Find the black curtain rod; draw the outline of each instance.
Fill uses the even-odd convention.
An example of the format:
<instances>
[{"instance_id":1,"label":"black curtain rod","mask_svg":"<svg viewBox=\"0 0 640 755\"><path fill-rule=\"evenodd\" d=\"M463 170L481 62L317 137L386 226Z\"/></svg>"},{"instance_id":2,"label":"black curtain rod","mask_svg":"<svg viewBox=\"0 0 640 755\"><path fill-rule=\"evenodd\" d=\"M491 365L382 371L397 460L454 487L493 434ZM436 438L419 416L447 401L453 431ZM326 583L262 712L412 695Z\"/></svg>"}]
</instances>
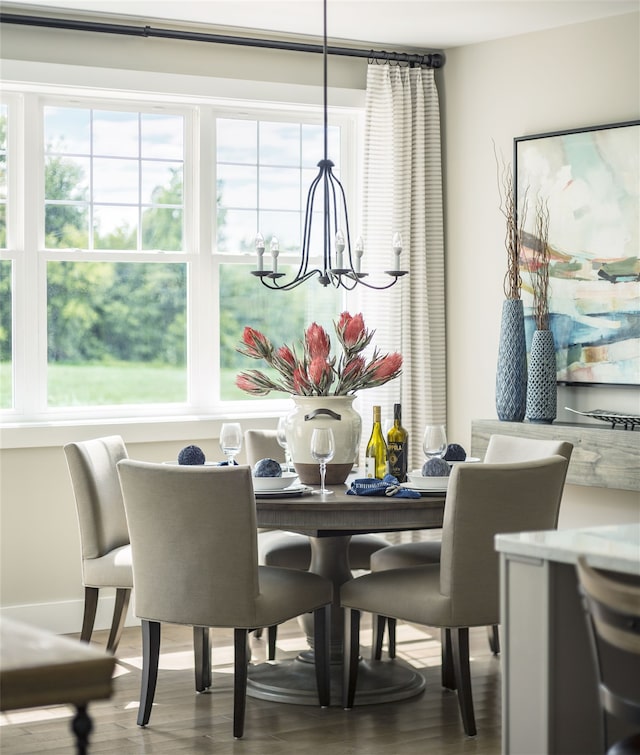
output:
<instances>
[{"instance_id":1,"label":"black curtain rod","mask_svg":"<svg viewBox=\"0 0 640 755\"><path fill-rule=\"evenodd\" d=\"M150 26L136 26L23 15L9 14L0 12L0 23L8 23L31 26L134 36L163 38L284 50L300 52L323 53L323 45L213 34L170 29L154 28ZM439 68L444 65L445 57L443 53L413 54L328 46L327 54L364 58L381 61L389 61L430 68Z\"/></svg>"}]
</instances>

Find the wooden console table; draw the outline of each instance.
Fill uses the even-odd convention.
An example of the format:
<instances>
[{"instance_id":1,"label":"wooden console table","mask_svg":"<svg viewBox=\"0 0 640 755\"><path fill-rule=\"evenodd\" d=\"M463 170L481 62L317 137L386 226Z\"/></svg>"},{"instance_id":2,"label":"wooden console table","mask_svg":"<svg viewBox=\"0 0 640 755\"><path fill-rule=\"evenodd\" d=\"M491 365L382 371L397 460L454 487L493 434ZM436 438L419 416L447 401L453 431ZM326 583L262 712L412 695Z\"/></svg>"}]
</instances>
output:
<instances>
[{"instance_id":1,"label":"wooden console table","mask_svg":"<svg viewBox=\"0 0 640 755\"><path fill-rule=\"evenodd\" d=\"M507 422L496 420L472 420L471 455L483 458L491 435L498 434L544 439L565 440L574 445L566 480L568 484L634 491L640 491L640 432L575 423L557 423L547 424Z\"/></svg>"},{"instance_id":2,"label":"wooden console table","mask_svg":"<svg viewBox=\"0 0 640 755\"><path fill-rule=\"evenodd\" d=\"M115 663L115 658L84 643L54 634L4 617L0 625L0 710L4 711L42 706L71 704L75 706L77 713L72 722L72 729L76 737L78 755L84 755L87 751L88 739L92 726L87 710L88 703L93 700L109 698L112 693L112 676Z\"/></svg>"}]
</instances>

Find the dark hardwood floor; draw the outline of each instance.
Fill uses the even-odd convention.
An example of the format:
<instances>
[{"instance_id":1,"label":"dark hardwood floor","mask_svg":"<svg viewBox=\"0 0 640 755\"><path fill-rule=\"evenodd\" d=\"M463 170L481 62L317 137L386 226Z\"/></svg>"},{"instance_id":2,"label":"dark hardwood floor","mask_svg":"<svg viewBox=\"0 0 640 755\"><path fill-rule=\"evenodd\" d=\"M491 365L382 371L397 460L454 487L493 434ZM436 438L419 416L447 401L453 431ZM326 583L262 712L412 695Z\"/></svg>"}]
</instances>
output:
<instances>
[{"instance_id":1,"label":"dark hardwood floor","mask_svg":"<svg viewBox=\"0 0 640 755\"><path fill-rule=\"evenodd\" d=\"M472 678L478 734L474 739L464 735L455 694L441 688L439 630L398 623L398 655L420 669L426 678L426 690L414 699L381 705L356 706L350 712L338 707L323 710L318 707L285 704L248 698L244 739L232 739L232 632L213 629L213 688L206 694L195 693L191 628L163 626L161 663L154 707L149 726L143 729L136 725L139 696L141 649L139 628L127 628L119 645L113 699L89 705L94 725L89 752L125 755L168 755L174 753L229 753L233 755L280 755L287 752L302 755L328 751L333 755L407 755L412 754L456 755L469 752L478 755L499 755L501 746L500 659L490 654L484 627L471 630ZM72 708L59 706L11 712L0 716L0 748L3 755L72 754L74 749L70 728ZM278 637L278 658L292 657L307 646L296 620L281 626ZM256 661L265 658L265 640L252 639L252 654ZM369 657L370 624L363 620L363 654ZM107 631L94 632L93 643L105 647Z\"/></svg>"}]
</instances>

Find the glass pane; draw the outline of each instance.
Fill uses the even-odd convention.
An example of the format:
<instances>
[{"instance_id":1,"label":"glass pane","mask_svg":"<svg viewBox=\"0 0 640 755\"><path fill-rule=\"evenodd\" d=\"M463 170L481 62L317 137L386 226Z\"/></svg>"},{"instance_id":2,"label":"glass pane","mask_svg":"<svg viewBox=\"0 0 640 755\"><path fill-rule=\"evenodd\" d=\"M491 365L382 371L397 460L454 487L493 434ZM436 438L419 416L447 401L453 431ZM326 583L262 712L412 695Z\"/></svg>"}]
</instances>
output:
<instances>
[{"instance_id":1,"label":"glass pane","mask_svg":"<svg viewBox=\"0 0 640 755\"><path fill-rule=\"evenodd\" d=\"M13 397L12 346L12 262L8 260L0 260L0 409L7 409L12 408L14 404Z\"/></svg>"},{"instance_id":2,"label":"glass pane","mask_svg":"<svg viewBox=\"0 0 640 755\"><path fill-rule=\"evenodd\" d=\"M49 200L62 200L87 201L89 194L90 158L75 158L56 156L50 156L45 159L45 198Z\"/></svg>"},{"instance_id":3,"label":"glass pane","mask_svg":"<svg viewBox=\"0 0 640 755\"><path fill-rule=\"evenodd\" d=\"M262 168L260 173L259 196L259 206L263 209L275 210L279 209L296 210L300 208L300 169Z\"/></svg>"},{"instance_id":4,"label":"glass pane","mask_svg":"<svg viewBox=\"0 0 640 755\"><path fill-rule=\"evenodd\" d=\"M87 249L89 245L89 215L87 207L83 205L57 204L45 204L45 247L49 249L70 248Z\"/></svg>"},{"instance_id":5,"label":"glass pane","mask_svg":"<svg viewBox=\"0 0 640 755\"><path fill-rule=\"evenodd\" d=\"M104 111L96 110L93 113L93 151L95 155L127 157L139 157L139 114L134 112Z\"/></svg>"},{"instance_id":6,"label":"glass pane","mask_svg":"<svg viewBox=\"0 0 640 755\"><path fill-rule=\"evenodd\" d=\"M93 189L93 201L98 202L138 203L139 199L138 187L139 183L138 169L140 164L134 160L128 160L96 158L94 162Z\"/></svg>"},{"instance_id":7,"label":"glass pane","mask_svg":"<svg viewBox=\"0 0 640 755\"><path fill-rule=\"evenodd\" d=\"M183 179L182 164L143 161L141 165L141 204L167 204L181 206L183 201Z\"/></svg>"},{"instance_id":8,"label":"glass pane","mask_svg":"<svg viewBox=\"0 0 640 755\"><path fill-rule=\"evenodd\" d=\"M7 123L8 109L6 105L0 105L0 200L6 200L7 196Z\"/></svg>"},{"instance_id":9,"label":"glass pane","mask_svg":"<svg viewBox=\"0 0 640 755\"><path fill-rule=\"evenodd\" d=\"M247 120L225 119L217 119L216 131L217 141L217 161L228 163L257 164L257 121Z\"/></svg>"},{"instance_id":10,"label":"glass pane","mask_svg":"<svg viewBox=\"0 0 640 755\"><path fill-rule=\"evenodd\" d=\"M159 158L165 160L183 160L183 144L184 120L183 116L164 114L141 114L141 154L143 158Z\"/></svg>"},{"instance_id":11,"label":"glass pane","mask_svg":"<svg viewBox=\"0 0 640 755\"><path fill-rule=\"evenodd\" d=\"M87 109L45 106L44 111L44 143L46 152L70 153L86 155L90 153L90 136L91 132L90 121L91 110Z\"/></svg>"},{"instance_id":12,"label":"glass pane","mask_svg":"<svg viewBox=\"0 0 640 755\"><path fill-rule=\"evenodd\" d=\"M297 251L301 244L300 239L301 235L300 224L300 213L283 211L279 212L270 212L267 211L259 213L259 228L267 243L267 254L269 249L268 244L272 236L277 236L281 251Z\"/></svg>"},{"instance_id":13,"label":"glass pane","mask_svg":"<svg viewBox=\"0 0 640 755\"><path fill-rule=\"evenodd\" d=\"M156 263L54 262L47 265L48 363L48 402L51 407L185 402L187 398L186 344L187 268L184 264Z\"/></svg>"},{"instance_id":14,"label":"glass pane","mask_svg":"<svg viewBox=\"0 0 640 755\"><path fill-rule=\"evenodd\" d=\"M289 166L300 165L300 140L300 124L262 122L259 126L260 152L259 160L262 165L283 166Z\"/></svg>"},{"instance_id":15,"label":"glass pane","mask_svg":"<svg viewBox=\"0 0 640 755\"><path fill-rule=\"evenodd\" d=\"M0 202L0 248L4 249L7 248L7 232L6 221L6 205Z\"/></svg>"},{"instance_id":16,"label":"glass pane","mask_svg":"<svg viewBox=\"0 0 640 755\"><path fill-rule=\"evenodd\" d=\"M250 272L256 266L223 264L220 268L220 345L221 362L220 399L225 400L248 399L259 400L242 391L235 386L236 375L241 371L252 369L267 371L265 364L239 354L236 348L241 341L244 327L249 326L261 331L271 340L276 348L285 343L290 346L297 345L302 338L306 327L313 322L321 324L327 329L333 345L335 340L333 323L342 311L342 294L332 288L323 288L313 280L288 292L272 291L263 286ZM290 266L280 266L280 271L292 275L297 271ZM287 398L285 393L271 393L268 398ZM249 300L252 307L246 307Z\"/></svg>"},{"instance_id":17,"label":"glass pane","mask_svg":"<svg viewBox=\"0 0 640 755\"><path fill-rule=\"evenodd\" d=\"M95 206L93 217L93 244L95 249L137 250L138 207L108 206Z\"/></svg>"},{"instance_id":18,"label":"glass pane","mask_svg":"<svg viewBox=\"0 0 640 755\"><path fill-rule=\"evenodd\" d=\"M219 165L217 175L217 182L218 204L225 207L246 208L255 208L257 201L257 168L253 166Z\"/></svg>"},{"instance_id":19,"label":"glass pane","mask_svg":"<svg viewBox=\"0 0 640 755\"><path fill-rule=\"evenodd\" d=\"M247 251L253 253L255 248L255 239L257 231L257 213L254 209L249 211L218 209L217 250L221 252L230 252L235 253Z\"/></svg>"},{"instance_id":20,"label":"glass pane","mask_svg":"<svg viewBox=\"0 0 640 755\"><path fill-rule=\"evenodd\" d=\"M318 161L324 157L324 134L322 125L314 125L304 124L302 127L302 165L306 167L317 166ZM335 126L328 126L328 144L327 151L328 157L338 166L340 157L340 128Z\"/></svg>"},{"instance_id":21,"label":"glass pane","mask_svg":"<svg viewBox=\"0 0 640 755\"><path fill-rule=\"evenodd\" d=\"M181 209L161 208L144 210L142 217L142 248L146 250L183 251L183 213Z\"/></svg>"}]
</instances>

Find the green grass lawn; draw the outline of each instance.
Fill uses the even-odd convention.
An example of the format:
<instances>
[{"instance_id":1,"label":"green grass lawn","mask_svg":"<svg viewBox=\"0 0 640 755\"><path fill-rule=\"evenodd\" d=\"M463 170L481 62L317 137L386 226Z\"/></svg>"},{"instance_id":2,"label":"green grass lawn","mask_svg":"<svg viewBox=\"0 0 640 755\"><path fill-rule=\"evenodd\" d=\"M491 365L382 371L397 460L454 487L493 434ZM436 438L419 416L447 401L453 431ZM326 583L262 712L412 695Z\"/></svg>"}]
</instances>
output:
<instances>
[{"instance_id":1,"label":"green grass lawn","mask_svg":"<svg viewBox=\"0 0 640 755\"><path fill-rule=\"evenodd\" d=\"M187 373L184 367L178 368L129 363L109 365L55 365L49 367L49 407L165 403L181 403L187 401ZM234 386L237 370L223 370L221 374L221 396L222 400L246 399L251 397ZM0 408L11 408L11 364L0 362ZM218 386L212 385L210 390L215 391Z\"/></svg>"}]
</instances>

